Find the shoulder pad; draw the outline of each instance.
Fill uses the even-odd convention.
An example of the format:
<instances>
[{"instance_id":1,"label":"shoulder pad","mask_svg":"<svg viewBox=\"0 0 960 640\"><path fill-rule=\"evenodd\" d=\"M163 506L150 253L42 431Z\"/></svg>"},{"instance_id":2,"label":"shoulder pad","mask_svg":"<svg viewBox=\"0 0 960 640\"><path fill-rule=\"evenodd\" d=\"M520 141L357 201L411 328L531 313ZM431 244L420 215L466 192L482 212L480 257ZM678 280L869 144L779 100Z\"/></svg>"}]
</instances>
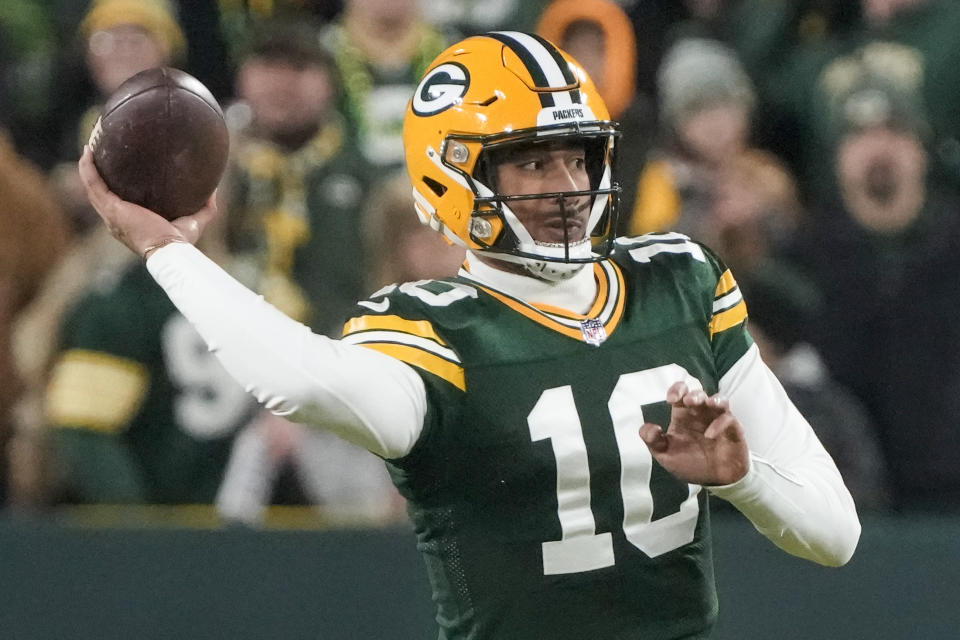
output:
<instances>
[{"instance_id":1,"label":"shoulder pad","mask_svg":"<svg viewBox=\"0 0 960 640\"><path fill-rule=\"evenodd\" d=\"M431 317L440 309L447 308L461 301L478 298L478 291L474 286L451 280L423 280L389 285L372 294L368 299L358 303L362 313L374 312L379 313L411 313L418 316Z\"/></svg>"},{"instance_id":2,"label":"shoulder pad","mask_svg":"<svg viewBox=\"0 0 960 640\"><path fill-rule=\"evenodd\" d=\"M376 292L367 300L359 302L355 316L344 325L343 341L360 345L379 351L438 377L460 389L464 389L464 376L461 361L453 346L443 337L444 327L447 322L444 311L464 300L478 298L478 292L474 287L455 281L428 280L388 286Z\"/></svg>"},{"instance_id":3,"label":"shoulder pad","mask_svg":"<svg viewBox=\"0 0 960 640\"><path fill-rule=\"evenodd\" d=\"M649 263L656 256L663 254L686 254L700 262L707 262L707 257L702 245L694 241L686 235L674 232L667 233L652 233L639 236L616 238L614 253L623 256L628 256L633 261L639 263Z\"/></svg>"}]
</instances>

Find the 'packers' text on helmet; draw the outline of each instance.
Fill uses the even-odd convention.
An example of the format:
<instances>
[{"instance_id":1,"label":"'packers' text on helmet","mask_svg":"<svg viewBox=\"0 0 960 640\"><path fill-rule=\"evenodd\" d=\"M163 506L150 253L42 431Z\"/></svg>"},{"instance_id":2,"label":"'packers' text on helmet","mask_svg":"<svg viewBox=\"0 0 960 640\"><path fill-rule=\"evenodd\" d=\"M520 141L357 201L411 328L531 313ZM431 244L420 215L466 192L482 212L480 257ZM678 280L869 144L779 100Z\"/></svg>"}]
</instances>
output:
<instances>
[{"instance_id":1,"label":"'packers' text on helmet","mask_svg":"<svg viewBox=\"0 0 960 640\"><path fill-rule=\"evenodd\" d=\"M412 182L416 210L421 221L442 233L450 241L495 258L523 265L532 275L549 280L560 280L577 272L583 264L605 258L613 245L619 187L612 182L612 162L617 129L592 81L570 56L539 36L516 32L493 32L465 39L440 54L423 77L407 107L404 123L404 143L407 169ZM503 150L542 143L575 145L583 148L585 165L590 184L587 190L539 194L498 194L490 165ZM558 243L537 242L511 209L511 202L547 197L558 202L562 211L567 200L590 203L585 237Z\"/></svg>"}]
</instances>

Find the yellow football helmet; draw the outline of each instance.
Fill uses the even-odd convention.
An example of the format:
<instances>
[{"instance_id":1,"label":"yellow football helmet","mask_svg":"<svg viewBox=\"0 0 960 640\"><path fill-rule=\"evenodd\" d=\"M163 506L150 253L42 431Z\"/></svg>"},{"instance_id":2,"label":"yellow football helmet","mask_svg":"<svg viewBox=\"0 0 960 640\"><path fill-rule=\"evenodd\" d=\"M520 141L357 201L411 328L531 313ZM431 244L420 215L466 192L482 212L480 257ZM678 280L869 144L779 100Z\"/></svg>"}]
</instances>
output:
<instances>
[{"instance_id":1,"label":"yellow football helmet","mask_svg":"<svg viewBox=\"0 0 960 640\"><path fill-rule=\"evenodd\" d=\"M618 130L592 81L570 56L539 36L517 32L493 32L465 39L440 54L423 77L407 107L404 123L404 142L407 170L412 183L416 210L422 222L445 235L448 241L502 260L521 264L535 276L555 281L571 276L584 264L607 257L612 247L620 187L612 182L613 151ZM503 195L496 192L487 164L494 152L518 143L553 142L569 139L583 145L590 184L589 190L539 194ZM565 198L581 198L589 195L591 206L585 241L558 244L536 242L510 209L511 200L550 197L563 204Z\"/></svg>"}]
</instances>

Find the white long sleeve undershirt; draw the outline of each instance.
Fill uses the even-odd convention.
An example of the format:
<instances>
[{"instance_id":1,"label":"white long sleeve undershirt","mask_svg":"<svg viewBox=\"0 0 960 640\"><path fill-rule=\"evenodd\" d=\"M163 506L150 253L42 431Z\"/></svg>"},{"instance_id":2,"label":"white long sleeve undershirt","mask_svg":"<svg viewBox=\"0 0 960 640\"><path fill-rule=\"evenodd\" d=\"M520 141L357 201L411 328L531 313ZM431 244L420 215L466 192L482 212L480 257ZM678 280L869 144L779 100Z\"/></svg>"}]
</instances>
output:
<instances>
[{"instance_id":1,"label":"white long sleeve undershirt","mask_svg":"<svg viewBox=\"0 0 960 640\"><path fill-rule=\"evenodd\" d=\"M426 412L426 392L421 378L409 365L378 352L312 333L310 329L284 315L226 273L192 245L175 242L152 253L146 267L184 316L191 322L225 369L267 408L294 421L324 428L385 458L401 457L411 450L421 430Z\"/></svg>"},{"instance_id":2,"label":"white long sleeve undershirt","mask_svg":"<svg viewBox=\"0 0 960 640\"><path fill-rule=\"evenodd\" d=\"M180 311L194 326L231 375L268 408L295 421L326 429L385 458L400 458L412 449L421 431L427 407L426 391L420 376L406 364L375 351L313 334L308 328L288 318L234 280L193 246L176 242L154 252L146 263L150 272ZM730 397L731 407L744 429L752 455L749 473L734 485L711 488L712 493L731 502L767 537L787 552L826 565L842 565L852 556L861 530L853 502L834 463L753 347L720 381L720 392ZM563 302L567 308L588 307L596 291L580 273L567 284L543 286L539 281L482 266L471 256L472 275L508 293L535 302Z\"/></svg>"},{"instance_id":3,"label":"white long sleeve undershirt","mask_svg":"<svg viewBox=\"0 0 960 640\"><path fill-rule=\"evenodd\" d=\"M761 359L755 344L720 380L719 392L729 398L731 411L743 427L751 455L750 469L745 477L733 485L710 488L711 493L728 501L744 514L763 535L786 552L826 565L837 566L847 563L855 549L861 532L854 503L833 460L826 451L808 423L789 399L781 384Z\"/></svg>"}]
</instances>

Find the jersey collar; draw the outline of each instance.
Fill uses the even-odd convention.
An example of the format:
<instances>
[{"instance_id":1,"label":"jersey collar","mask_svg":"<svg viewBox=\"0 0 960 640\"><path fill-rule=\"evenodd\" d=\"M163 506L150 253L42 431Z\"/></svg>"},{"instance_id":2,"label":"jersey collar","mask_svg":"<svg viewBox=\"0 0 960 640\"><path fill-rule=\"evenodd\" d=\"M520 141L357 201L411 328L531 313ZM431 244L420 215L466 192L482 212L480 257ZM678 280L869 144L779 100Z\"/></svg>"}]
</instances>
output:
<instances>
[{"instance_id":1,"label":"jersey collar","mask_svg":"<svg viewBox=\"0 0 960 640\"><path fill-rule=\"evenodd\" d=\"M569 280L554 283L499 270L483 263L469 252L459 276L470 280L490 295L515 311L540 324L569 337L599 346L613 331L622 317L624 308L624 282L622 272L611 260L605 260L586 267Z\"/></svg>"}]
</instances>

